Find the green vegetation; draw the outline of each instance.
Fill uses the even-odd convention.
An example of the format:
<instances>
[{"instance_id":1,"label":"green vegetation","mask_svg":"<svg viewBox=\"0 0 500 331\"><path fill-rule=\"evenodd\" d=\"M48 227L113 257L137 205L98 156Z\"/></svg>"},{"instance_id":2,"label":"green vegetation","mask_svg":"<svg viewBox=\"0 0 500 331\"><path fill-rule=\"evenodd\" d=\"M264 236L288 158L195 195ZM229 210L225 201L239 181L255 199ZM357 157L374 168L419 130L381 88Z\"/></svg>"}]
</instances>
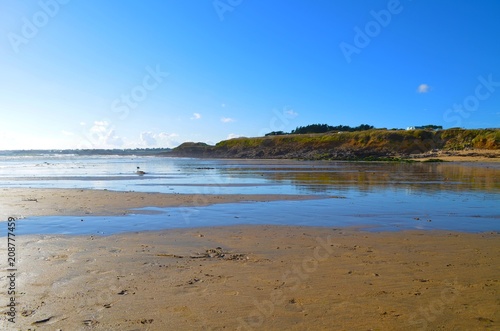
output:
<instances>
[{"instance_id":1,"label":"green vegetation","mask_svg":"<svg viewBox=\"0 0 500 331\"><path fill-rule=\"evenodd\" d=\"M442 131L442 139L446 139L446 149L453 150L462 150L467 148L490 149L498 149L500 141L500 130L496 129L483 130L481 129L473 129L469 130L461 129L450 129Z\"/></svg>"},{"instance_id":2,"label":"green vegetation","mask_svg":"<svg viewBox=\"0 0 500 331\"><path fill-rule=\"evenodd\" d=\"M447 162L441 159L435 158L430 158L432 159L428 159L421 162L425 162L430 163L443 162Z\"/></svg>"},{"instance_id":3,"label":"green vegetation","mask_svg":"<svg viewBox=\"0 0 500 331\"><path fill-rule=\"evenodd\" d=\"M421 127L423 129L439 130L442 130L443 128L442 126L432 125L426 125Z\"/></svg>"},{"instance_id":4,"label":"green vegetation","mask_svg":"<svg viewBox=\"0 0 500 331\"><path fill-rule=\"evenodd\" d=\"M191 142L187 142L180 145L174 149L172 150L176 156L194 156L198 157L209 156L209 153L213 150L213 146L211 146L205 143L198 142L198 143Z\"/></svg>"},{"instance_id":5,"label":"green vegetation","mask_svg":"<svg viewBox=\"0 0 500 331\"><path fill-rule=\"evenodd\" d=\"M325 124L313 124L302 127L300 126L295 129L291 131L291 134L299 134L320 133L324 133L333 131L338 132L348 132L363 131L373 129L374 127L370 125L364 124L359 125L361 126L355 127L346 126L344 125L332 126Z\"/></svg>"},{"instance_id":6,"label":"green vegetation","mask_svg":"<svg viewBox=\"0 0 500 331\"><path fill-rule=\"evenodd\" d=\"M313 124L305 126L300 126L293 130L289 133L282 131L275 131L265 134L265 136L285 135L292 134L306 134L317 133L338 132L351 132L369 130L373 129L374 127L366 124L362 124L357 127L352 127L343 125L333 126L326 124Z\"/></svg>"},{"instance_id":7,"label":"green vegetation","mask_svg":"<svg viewBox=\"0 0 500 331\"><path fill-rule=\"evenodd\" d=\"M433 130L442 130L443 128L442 126L434 125L425 125L423 126L419 126L411 127L412 129L416 129Z\"/></svg>"},{"instance_id":8,"label":"green vegetation","mask_svg":"<svg viewBox=\"0 0 500 331\"><path fill-rule=\"evenodd\" d=\"M283 131L273 131L271 132L264 135L267 136L282 135L284 135L289 134Z\"/></svg>"},{"instance_id":9,"label":"green vegetation","mask_svg":"<svg viewBox=\"0 0 500 331\"><path fill-rule=\"evenodd\" d=\"M238 138L222 141L213 146L189 143L184 144L173 150L174 155L247 158L287 158L320 160L375 160L400 161L413 154L419 154L428 153L434 150L461 150L471 148L497 150L500 145L500 129L488 129L466 130L462 129L440 130L400 130L372 129L363 131L345 132L340 131L315 134L276 134L263 137L247 138Z\"/></svg>"},{"instance_id":10,"label":"green vegetation","mask_svg":"<svg viewBox=\"0 0 500 331\"><path fill-rule=\"evenodd\" d=\"M289 133L282 131L275 131L265 134L265 136L285 135L292 134L306 134L317 133L340 132L353 132L371 130L375 128L370 125L366 124L362 124L356 127L352 127L344 125L333 126L326 124L312 124L305 126L300 126L293 130ZM444 128L442 126L434 125L429 125L410 127L409 130L441 130ZM390 131L404 130L402 129L394 128ZM385 128L381 128L377 130L388 130Z\"/></svg>"}]
</instances>

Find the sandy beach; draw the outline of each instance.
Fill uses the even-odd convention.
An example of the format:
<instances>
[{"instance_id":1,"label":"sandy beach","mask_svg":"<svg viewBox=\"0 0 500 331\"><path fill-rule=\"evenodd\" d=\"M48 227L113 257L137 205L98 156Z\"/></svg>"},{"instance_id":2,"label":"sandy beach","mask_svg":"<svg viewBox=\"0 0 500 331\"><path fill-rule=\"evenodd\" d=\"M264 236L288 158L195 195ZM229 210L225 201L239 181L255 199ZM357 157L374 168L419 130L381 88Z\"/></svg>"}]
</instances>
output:
<instances>
[{"instance_id":1,"label":"sandy beach","mask_svg":"<svg viewBox=\"0 0 500 331\"><path fill-rule=\"evenodd\" d=\"M256 226L194 229L97 237L31 236L23 237L19 244L18 314L16 326L23 330L225 330L437 330L477 330L497 327L500 316L498 307L499 289L498 275L499 233L473 234L434 232L370 233L349 229Z\"/></svg>"},{"instance_id":2,"label":"sandy beach","mask_svg":"<svg viewBox=\"0 0 500 331\"><path fill-rule=\"evenodd\" d=\"M411 158L420 161L426 161L432 159L439 159L446 162L486 162L484 163L500 162L500 150L490 149L492 150L474 149L470 149L466 150L459 150L455 151L445 150L440 150L436 152L432 152L415 155Z\"/></svg>"},{"instance_id":3,"label":"sandy beach","mask_svg":"<svg viewBox=\"0 0 500 331\"><path fill-rule=\"evenodd\" d=\"M398 330L478 330L499 328L499 233L472 234L444 231L365 232L357 229L274 226L233 226L134 233L106 236L66 236L36 235L17 237L17 312L15 329L7 320L6 298L2 295L2 329L23 330ZM148 204L167 205L189 204L200 199L193 196L177 196L177 200L152 194L81 190L36 190L8 189L2 198L2 213L10 213L27 207L33 215L66 215L88 210L94 213L123 213L133 207L142 206L141 197L148 197ZM229 196L224 198L232 201L275 199L288 197ZM223 198L206 196L202 199L208 204ZM3 273L0 281L5 292L7 283L7 274ZM6 245L1 245L1 255L7 256Z\"/></svg>"}]
</instances>

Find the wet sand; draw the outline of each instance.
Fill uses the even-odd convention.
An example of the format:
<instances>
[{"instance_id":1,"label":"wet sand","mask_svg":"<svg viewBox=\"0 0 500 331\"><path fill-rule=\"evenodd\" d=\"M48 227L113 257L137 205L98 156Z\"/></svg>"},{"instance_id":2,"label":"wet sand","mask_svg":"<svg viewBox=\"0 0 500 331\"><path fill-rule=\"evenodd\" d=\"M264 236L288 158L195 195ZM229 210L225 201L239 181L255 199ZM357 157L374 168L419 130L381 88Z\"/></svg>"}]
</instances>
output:
<instances>
[{"instance_id":1,"label":"wet sand","mask_svg":"<svg viewBox=\"0 0 500 331\"><path fill-rule=\"evenodd\" d=\"M427 161L431 159L439 159L443 161L450 162L483 162L487 163L494 162L500 162L500 150L492 150L470 149L471 150L448 151L441 150L436 152L425 153L417 155L413 155L412 159L420 161Z\"/></svg>"},{"instance_id":2,"label":"wet sand","mask_svg":"<svg viewBox=\"0 0 500 331\"><path fill-rule=\"evenodd\" d=\"M25 236L18 241L18 312L16 327L23 330L310 330L463 330L495 329L499 327L499 233L475 234L439 232L368 233L351 229L261 226L192 229L126 234L106 237L86 236ZM8 323L3 316L1 323L3 330ZM2 295L2 308L7 303ZM6 250L2 247L2 257Z\"/></svg>"},{"instance_id":3,"label":"wet sand","mask_svg":"<svg viewBox=\"0 0 500 331\"><path fill-rule=\"evenodd\" d=\"M67 215L122 215L132 212L133 208L154 207L189 206L203 206L221 203L230 203L250 201L302 200L320 198L306 195L256 194L173 194L156 193L122 192L103 190L66 189L22 188L5 188L0 190L0 220L5 221L9 217L15 217L22 218L32 216Z\"/></svg>"},{"instance_id":4,"label":"wet sand","mask_svg":"<svg viewBox=\"0 0 500 331\"><path fill-rule=\"evenodd\" d=\"M500 318L500 286L499 279L500 233L473 234L453 232L417 231L370 233L354 229L272 226L235 226L228 227L174 230L123 234L104 237L94 236L24 236L16 238L17 278L17 312L15 329L7 320L7 295L0 296L0 329L25 330L346 330L465 330L498 329ZM6 189L1 191L2 214L28 212L32 215L69 215L88 210L94 214L126 213L128 209L148 205L168 206L177 204L196 205L225 201L272 199L268 196L207 196L171 195L101 191L45 189L36 190ZM1 292L6 293L8 282L6 271L0 275ZM1 244L0 256L7 257L7 244ZM274 196L283 200L290 196Z\"/></svg>"}]
</instances>

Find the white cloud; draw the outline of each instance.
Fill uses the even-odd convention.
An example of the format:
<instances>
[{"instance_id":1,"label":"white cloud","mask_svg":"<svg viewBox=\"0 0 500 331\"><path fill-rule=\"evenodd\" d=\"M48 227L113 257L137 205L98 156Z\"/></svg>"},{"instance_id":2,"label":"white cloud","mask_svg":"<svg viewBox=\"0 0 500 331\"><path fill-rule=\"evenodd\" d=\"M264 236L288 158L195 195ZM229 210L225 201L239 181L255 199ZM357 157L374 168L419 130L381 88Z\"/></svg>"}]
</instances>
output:
<instances>
[{"instance_id":1,"label":"white cloud","mask_svg":"<svg viewBox=\"0 0 500 331\"><path fill-rule=\"evenodd\" d=\"M108 146L111 148L119 147L123 147L124 143L124 142L123 138L120 137L115 134L115 130L113 129L111 129L107 134L104 141L106 146Z\"/></svg>"},{"instance_id":2,"label":"white cloud","mask_svg":"<svg viewBox=\"0 0 500 331\"><path fill-rule=\"evenodd\" d=\"M150 131L140 133L140 143L142 146L151 147L164 148L166 147L171 148L176 146L180 144L176 139L179 135L175 133L167 133L163 132L159 133L155 133Z\"/></svg>"},{"instance_id":3,"label":"white cloud","mask_svg":"<svg viewBox=\"0 0 500 331\"><path fill-rule=\"evenodd\" d=\"M142 132L140 135L140 139L142 143L143 143L147 146L152 146L156 145L156 141L155 134L151 132Z\"/></svg>"},{"instance_id":4,"label":"white cloud","mask_svg":"<svg viewBox=\"0 0 500 331\"><path fill-rule=\"evenodd\" d=\"M62 129L61 133L66 136L73 136L74 134L74 133L69 131L63 130Z\"/></svg>"},{"instance_id":5,"label":"white cloud","mask_svg":"<svg viewBox=\"0 0 500 331\"><path fill-rule=\"evenodd\" d=\"M108 129L109 125L110 124L106 121L94 121L94 123L92 127L90 128L90 132L93 133L99 134L100 133L105 133L109 130L112 130L112 128L110 128Z\"/></svg>"},{"instance_id":6,"label":"white cloud","mask_svg":"<svg viewBox=\"0 0 500 331\"><path fill-rule=\"evenodd\" d=\"M292 109L288 109L290 110L285 110L284 113L286 117L290 118L294 118L298 116L299 114Z\"/></svg>"},{"instance_id":7,"label":"white cloud","mask_svg":"<svg viewBox=\"0 0 500 331\"><path fill-rule=\"evenodd\" d=\"M170 138L178 137L179 135L175 133L167 134L169 133L160 132L162 133L158 134L159 138L163 139Z\"/></svg>"},{"instance_id":8,"label":"white cloud","mask_svg":"<svg viewBox=\"0 0 500 331\"><path fill-rule=\"evenodd\" d=\"M226 123L234 122L235 120L233 118L223 117L221 118L221 122Z\"/></svg>"},{"instance_id":9,"label":"white cloud","mask_svg":"<svg viewBox=\"0 0 500 331\"><path fill-rule=\"evenodd\" d=\"M420 84L417 89L417 92L420 93L428 93L430 90L430 86L426 84Z\"/></svg>"},{"instance_id":10,"label":"white cloud","mask_svg":"<svg viewBox=\"0 0 500 331\"><path fill-rule=\"evenodd\" d=\"M84 143L80 142L79 147L88 148L121 148L124 144L124 139L116 134L114 128L110 126L107 121L94 121L93 125L88 131L83 133L84 139Z\"/></svg>"},{"instance_id":11,"label":"white cloud","mask_svg":"<svg viewBox=\"0 0 500 331\"><path fill-rule=\"evenodd\" d=\"M202 117L200 113L193 113L193 116L189 119L194 120L202 119L200 118Z\"/></svg>"},{"instance_id":12,"label":"white cloud","mask_svg":"<svg viewBox=\"0 0 500 331\"><path fill-rule=\"evenodd\" d=\"M94 121L91 127L83 127L82 133L79 136L80 139L77 144L78 148L84 148L99 149L103 148L107 149L120 148L172 148L180 144L178 140L179 135L175 133L158 132L150 131L144 131L140 133L126 136L121 136L117 134L114 125L104 120L100 121ZM62 133L67 135L72 133Z\"/></svg>"},{"instance_id":13,"label":"white cloud","mask_svg":"<svg viewBox=\"0 0 500 331\"><path fill-rule=\"evenodd\" d=\"M227 139L228 140L230 139L242 137L242 136L237 134L231 133L227 136L226 140Z\"/></svg>"}]
</instances>

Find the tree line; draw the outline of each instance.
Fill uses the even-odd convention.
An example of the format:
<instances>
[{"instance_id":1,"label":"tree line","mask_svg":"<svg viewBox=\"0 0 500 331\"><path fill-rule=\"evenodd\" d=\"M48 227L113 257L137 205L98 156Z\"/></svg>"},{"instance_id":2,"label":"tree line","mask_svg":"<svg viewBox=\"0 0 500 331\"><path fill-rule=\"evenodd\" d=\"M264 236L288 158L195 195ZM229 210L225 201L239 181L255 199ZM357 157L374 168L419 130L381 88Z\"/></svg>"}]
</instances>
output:
<instances>
[{"instance_id":1,"label":"tree line","mask_svg":"<svg viewBox=\"0 0 500 331\"><path fill-rule=\"evenodd\" d=\"M293 130L289 133L282 131L274 131L266 134L265 136L296 134L322 133L334 131L335 132L349 132L362 131L369 130L375 127L370 125L362 124L356 127L352 127L344 125L333 126L326 124L312 124L305 126L299 126Z\"/></svg>"},{"instance_id":2,"label":"tree line","mask_svg":"<svg viewBox=\"0 0 500 331\"><path fill-rule=\"evenodd\" d=\"M299 126L295 129L290 132L278 131L273 131L269 133L265 134L265 136L274 136L278 135L299 134L322 133L331 132L349 132L364 131L374 129L374 126L366 124L362 124L356 127L352 127L345 125L332 126L327 124L312 124L305 126ZM409 127L405 130L442 130L444 128L439 125L425 125L423 126L415 126ZM390 130L404 130L403 129L394 128ZM385 128L380 128L377 130L388 130Z\"/></svg>"}]
</instances>

